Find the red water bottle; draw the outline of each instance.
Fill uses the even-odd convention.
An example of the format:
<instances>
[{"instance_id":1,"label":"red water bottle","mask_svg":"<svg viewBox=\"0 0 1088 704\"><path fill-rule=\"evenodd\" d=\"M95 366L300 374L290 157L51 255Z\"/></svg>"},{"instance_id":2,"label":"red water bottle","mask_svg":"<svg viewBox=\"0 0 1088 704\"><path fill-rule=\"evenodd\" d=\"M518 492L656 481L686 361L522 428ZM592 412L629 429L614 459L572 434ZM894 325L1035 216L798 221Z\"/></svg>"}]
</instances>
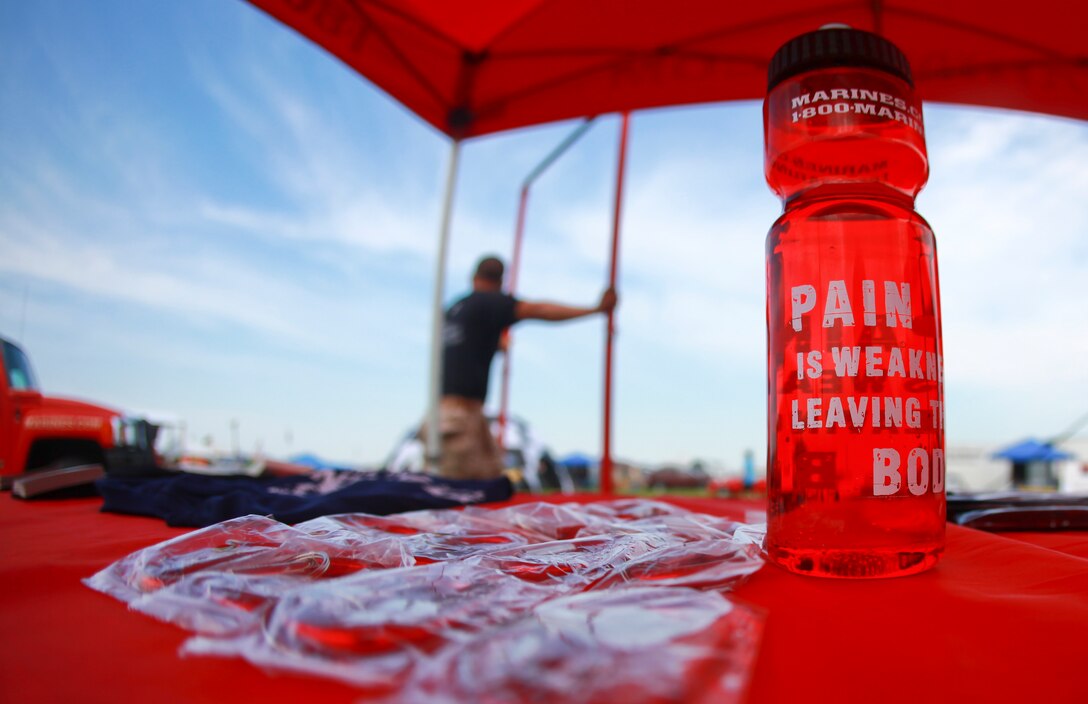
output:
<instances>
[{"instance_id":1,"label":"red water bottle","mask_svg":"<svg viewBox=\"0 0 1088 704\"><path fill-rule=\"evenodd\" d=\"M907 575L933 567L944 547L945 519L942 351L935 241L930 227L914 210L914 200L929 176L921 109L905 57L892 43L875 34L837 26L801 35L782 46L772 59L764 108L766 179L784 203L784 213L770 229L767 241L769 496L767 548L771 560L796 573L830 577L862 578Z\"/></svg>"}]
</instances>

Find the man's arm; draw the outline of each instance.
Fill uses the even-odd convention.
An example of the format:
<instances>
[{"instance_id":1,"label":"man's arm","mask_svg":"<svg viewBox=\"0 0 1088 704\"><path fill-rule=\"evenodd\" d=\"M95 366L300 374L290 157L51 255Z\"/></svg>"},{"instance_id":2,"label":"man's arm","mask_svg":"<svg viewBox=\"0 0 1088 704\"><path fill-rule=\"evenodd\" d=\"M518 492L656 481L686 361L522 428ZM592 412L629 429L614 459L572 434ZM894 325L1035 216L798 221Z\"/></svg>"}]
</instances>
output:
<instances>
[{"instance_id":1,"label":"man's arm","mask_svg":"<svg viewBox=\"0 0 1088 704\"><path fill-rule=\"evenodd\" d=\"M541 320L557 322L579 318L613 310L617 303L617 296L615 290L610 288L603 293L597 305L589 307L581 307L549 302L518 301L515 313L517 320Z\"/></svg>"}]
</instances>

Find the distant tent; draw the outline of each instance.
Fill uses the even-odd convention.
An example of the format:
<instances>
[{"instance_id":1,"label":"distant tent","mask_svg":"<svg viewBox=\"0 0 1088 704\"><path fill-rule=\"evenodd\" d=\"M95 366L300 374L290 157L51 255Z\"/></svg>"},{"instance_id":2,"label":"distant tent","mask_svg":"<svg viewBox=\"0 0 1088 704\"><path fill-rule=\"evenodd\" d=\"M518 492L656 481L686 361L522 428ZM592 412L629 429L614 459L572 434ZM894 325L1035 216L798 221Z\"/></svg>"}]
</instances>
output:
<instances>
[{"instance_id":1,"label":"distant tent","mask_svg":"<svg viewBox=\"0 0 1088 704\"><path fill-rule=\"evenodd\" d=\"M574 486L585 489L591 489L599 487L599 480L598 471L599 460L584 453L574 452L566 455L557 461L557 465L565 471Z\"/></svg>"},{"instance_id":2,"label":"distant tent","mask_svg":"<svg viewBox=\"0 0 1088 704\"><path fill-rule=\"evenodd\" d=\"M335 463L331 463L311 453L301 453L293 456L288 459L289 463L308 467L316 470L337 469L343 468Z\"/></svg>"},{"instance_id":3,"label":"distant tent","mask_svg":"<svg viewBox=\"0 0 1088 704\"><path fill-rule=\"evenodd\" d=\"M576 452L567 455L558 461L559 463L568 467L589 467L596 464L596 460L593 458L583 453Z\"/></svg>"},{"instance_id":4,"label":"distant tent","mask_svg":"<svg viewBox=\"0 0 1088 704\"><path fill-rule=\"evenodd\" d=\"M1051 464L1055 461L1072 458L1070 453L1056 449L1052 444L1029 439L994 453L993 458L1010 460L1012 464L1012 484L1017 487L1048 488L1057 488L1059 482Z\"/></svg>"},{"instance_id":5,"label":"distant tent","mask_svg":"<svg viewBox=\"0 0 1088 704\"><path fill-rule=\"evenodd\" d=\"M1046 462L1073 458L1073 454L1057 449L1052 445L1032 439L1029 439L994 453L993 457L999 459L1007 459L1015 463L1037 462L1035 461Z\"/></svg>"}]
</instances>

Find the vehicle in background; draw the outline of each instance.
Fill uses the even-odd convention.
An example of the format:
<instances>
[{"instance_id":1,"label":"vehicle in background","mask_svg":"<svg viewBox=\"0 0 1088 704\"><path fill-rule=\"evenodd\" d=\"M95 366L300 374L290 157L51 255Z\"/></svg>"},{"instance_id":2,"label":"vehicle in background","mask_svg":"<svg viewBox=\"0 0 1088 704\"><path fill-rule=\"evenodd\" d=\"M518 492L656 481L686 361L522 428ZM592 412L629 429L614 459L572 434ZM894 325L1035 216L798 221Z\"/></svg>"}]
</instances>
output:
<instances>
[{"instance_id":1,"label":"vehicle in background","mask_svg":"<svg viewBox=\"0 0 1088 704\"><path fill-rule=\"evenodd\" d=\"M707 486L711 478L701 463L695 462L688 468L670 465L665 466L652 471L646 476L646 485L648 489L702 488Z\"/></svg>"},{"instance_id":2,"label":"vehicle in background","mask_svg":"<svg viewBox=\"0 0 1088 704\"><path fill-rule=\"evenodd\" d=\"M744 478L740 476L731 476L727 477L712 478L706 486L707 492L711 497L744 498L761 498L766 496L766 480L761 478L753 481L748 485Z\"/></svg>"},{"instance_id":3,"label":"vehicle in background","mask_svg":"<svg viewBox=\"0 0 1088 704\"><path fill-rule=\"evenodd\" d=\"M86 465L98 465L111 474L145 474L160 464L154 448L159 427L146 418L131 416L117 409L94 403L45 395L41 390L28 357L20 346L0 336L0 476L8 479L25 473Z\"/></svg>"}]
</instances>

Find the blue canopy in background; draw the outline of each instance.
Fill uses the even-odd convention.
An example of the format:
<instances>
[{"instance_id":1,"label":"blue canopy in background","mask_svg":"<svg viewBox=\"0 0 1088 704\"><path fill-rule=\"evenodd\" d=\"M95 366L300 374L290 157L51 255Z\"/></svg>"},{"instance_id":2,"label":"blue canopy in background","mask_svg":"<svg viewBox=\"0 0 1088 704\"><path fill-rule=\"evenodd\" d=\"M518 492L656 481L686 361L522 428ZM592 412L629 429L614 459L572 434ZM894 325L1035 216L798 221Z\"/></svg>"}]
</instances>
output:
<instances>
[{"instance_id":1,"label":"blue canopy in background","mask_svg":"<svg viewBox=\"0 0 1088 704\"><path fill-rule=\"evenodd\" d=\"M569 467L588 467L597 463L597 459L591 457L582 453L575 452L568 455L559 460L559 464Z\"/></svg>"},{"instance_id":2,"label":"blue canopy in background","mask_svg":"<svg viewBox=\"0 0 1088 704\"><path fill-rule=\"evenodd\" d=\"M308 467L312 469L319 470L348 469L339 464L329 462L318 456L312 453L301 453L293 456L288 459L290 463Z\"/></svg>"},{"instance_id":3,"label":"blue canopy in background","mask_svg":"<svg viewBox=\"0 0 1088 704\"><path fill-rule=\"evenodd\" d=\"M1016 462L1051 461L1073 458L1072 454L1055 448L1053 445L1029 439L994 453L993 458L1006 459Z\"/></svg>"}]
</instances>

